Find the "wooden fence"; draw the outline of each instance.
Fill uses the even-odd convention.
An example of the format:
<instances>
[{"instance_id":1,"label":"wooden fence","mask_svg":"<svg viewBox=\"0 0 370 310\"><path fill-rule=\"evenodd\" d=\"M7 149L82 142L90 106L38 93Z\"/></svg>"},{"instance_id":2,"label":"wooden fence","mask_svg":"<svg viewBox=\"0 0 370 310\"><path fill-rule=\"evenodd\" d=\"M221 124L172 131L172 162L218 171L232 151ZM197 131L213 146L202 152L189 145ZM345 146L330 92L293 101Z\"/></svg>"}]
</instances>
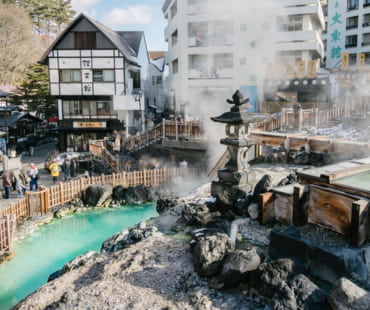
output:
<instances>
[{"instance_id":1,"label":"wooden fence","mask_svg":"<svg viewBox=\"0 0 370 310\"><path fill-rule=\"evenodd\" d=\"M44 215L53 207L68 202L81 195L89 185L98 184L110 184L113 186L121 185L125 187L140 185L147 187L154 186L154 187L164 183L174 176L183 176L196 174L198 170L194 168L164 168L162 169L146 170L126 172L122 172L110 175L103 175L86 178L81 178L62 183L46 188L41 187L39 192L27 192L25 197L19 199L15 202L9 204L8 207L0 211L0 219L9 216L14 217L14 222L27 218L32 218ZM9 224L5 224L0 220L0 251L9 249L9 240L12 240L8 236L9 228Z\"/></svg>"},{"instance_id":2,"label":"wooden fence","mask_svg":"<svg viewBox=\"0 0 370 310\"><path fill-rule=\"evenodd\" d=\"M13 213L13 215L5 215L0 218L0 254L1 252L2 251L12 251L12 245L13 235L15 230L16 224L16 217Z\"/></svg>"}]
</instances>

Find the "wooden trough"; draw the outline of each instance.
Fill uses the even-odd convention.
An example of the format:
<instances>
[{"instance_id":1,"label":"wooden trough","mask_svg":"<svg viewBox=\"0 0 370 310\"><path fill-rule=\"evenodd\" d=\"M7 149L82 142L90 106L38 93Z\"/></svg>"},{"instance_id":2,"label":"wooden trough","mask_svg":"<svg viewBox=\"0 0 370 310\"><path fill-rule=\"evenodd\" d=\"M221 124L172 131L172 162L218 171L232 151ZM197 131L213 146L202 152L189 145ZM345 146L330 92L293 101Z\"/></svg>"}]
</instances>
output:
<instances>
[{"instance_id":1,"label":"wooden trough","mask_svg":"<svg viewBox=\"0 0 370 310\"><path fill-rule=\"evenodd\" d=\"M299 184L286 186L273 189L270 192L262 194L260 198L260 223L265 224L270 221L275 220L286 224L299 226L309 223L334 231L349 237L351 245L357 247L363 245L367 240L369 236L369 212L370 190L370 157L365 159L349 161L323 167L298 172Z\"/></svg>"}]
</instances>

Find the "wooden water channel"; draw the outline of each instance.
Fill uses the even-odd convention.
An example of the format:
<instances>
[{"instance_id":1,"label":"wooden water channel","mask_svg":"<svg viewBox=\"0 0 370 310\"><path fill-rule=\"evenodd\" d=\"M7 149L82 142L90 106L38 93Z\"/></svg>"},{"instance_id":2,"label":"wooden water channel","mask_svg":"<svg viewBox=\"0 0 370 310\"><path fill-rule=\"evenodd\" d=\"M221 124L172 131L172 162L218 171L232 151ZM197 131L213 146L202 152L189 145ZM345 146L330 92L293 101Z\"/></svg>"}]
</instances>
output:
<instances>
[{"instance_id":1,"label":"wooden water channel","mask_svg":"<svg viewBox=\"0 0 370 310\"><path fill-rule=\"evenodd\" d=\"M178 176L183 176L194 175L200 170L191 168L162 168L164 169L145 170L117 173L110 175L103 175L86 178L82 178L60 183L49 188L41 188L41 190L36 192L27 192L25 196L10 204L4 209L0 211L0 253L3 251L11 251L12 239L16 223L26 219L39 217L47 214L52 207L63 204L81 196L88 186L98 184L109 184L114 187L120 185L126 187L140 185L147 187L155 187L168 181L171 177Z\"/></svg>"}]
</instances>

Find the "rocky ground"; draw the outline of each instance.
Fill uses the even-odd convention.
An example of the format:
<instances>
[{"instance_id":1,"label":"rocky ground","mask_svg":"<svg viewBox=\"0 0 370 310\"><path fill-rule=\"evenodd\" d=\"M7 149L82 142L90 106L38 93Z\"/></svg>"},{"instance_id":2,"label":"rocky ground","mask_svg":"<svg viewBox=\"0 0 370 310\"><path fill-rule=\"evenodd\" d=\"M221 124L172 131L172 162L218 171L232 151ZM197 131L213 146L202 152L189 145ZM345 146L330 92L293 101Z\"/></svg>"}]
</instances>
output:
<instances>
[{"instance_id":1,"label":"rocky ground","mask_svg":"<svg viewBox=\"0 0 370 310\"><path fill-rule=\"evenodd\" d=\"M323 284L306 274L290 258L270 259L268 250L271 230L282 225L263 227L251 218L249 209L243 211L242 217L233 212L221 212L217 207L217 201L210 197L210 187L207 183L191 195L183 198L169 197L159 199L157 206L160 216L145 223L141 223L117 234L104 242L99 253L90 252L78 257L50 276L50 281L17 305L15 309L199 309L361 309L370 309L370 283L355 276L340 279L334 283ZM108 191L119 201L135 198L141 200L146 194L140 189L132 190L128 192L118 189L90 190L88 197L100 202L98 191L102 197ZM333 243L342 244L343 238L338 237L334 238L321 229L304 226L300 232L314 240L329 240ZM273 186L293 170L276 168L271 171L268 182L264 182L264 186ZM230 237L229 233L236 219L240 223L235 243ZM255 171L256 179L261 179L266 172L265 167L260 167ZM84 208L80 201L78 208Z\"/></svg>"}]
</instances>

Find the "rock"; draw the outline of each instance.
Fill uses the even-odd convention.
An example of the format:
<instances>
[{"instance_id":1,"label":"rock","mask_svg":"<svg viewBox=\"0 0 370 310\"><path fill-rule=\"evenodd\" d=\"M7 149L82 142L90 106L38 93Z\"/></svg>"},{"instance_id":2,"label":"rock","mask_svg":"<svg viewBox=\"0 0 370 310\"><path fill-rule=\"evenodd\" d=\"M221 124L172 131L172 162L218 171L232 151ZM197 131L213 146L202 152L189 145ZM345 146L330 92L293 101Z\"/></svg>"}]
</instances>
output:
<instances>
[{"instance_id":1,"label":"rock","mask_svg":"<svg viewBox=\"0 0 370 310\"><path fill-rule=\"evenodd\" d=\"M228 286L235 285L242 282L245 278L247 272L254 270L263 262L264 258L264 253L258 248L254 247L247 250L237 250L229 254L228 254L223 265L221 274L218 278L219 282L221 282Z\"/></svg>"},{"instance_id":2,"label":"rock","mask_svg":"<svg viewBox=\"0 0 370 310\"><path fill-rule=\"evenodd\" d=\"M271 176L266 174L261 179L256 185L254 189L253 196L253 202L258 203L259 203L259 198L260 194L267 192L271 187L272 183L272 179Z\"/></svg>"},{"instance_id":3,"label":"rock","mask_svg":"<svg viewBox=\"0 0 370 310\"><path fill-rule=\"evenodd\" d=\"M236 214L241 216L246 214L247 213L248 201L246 198L240 198L234 203L232 207L232 211L236 213Z\"/></svg>"},{"instance_id":4,"label":"rock","mask_svg":"<svg viewBox=\"0 0 370 310\"><path fill-rule=\"evenodd\" d=\"M112 193L112 186L108 184L104 184L102 185L90 185L86 190L83 199L85 205L94 206L102 206L106 200L107 200L111 197Z\"/></svg>"},{"instance_id":5,"label":"rock","mask_svg":"<svg viewBox=\"0 0 370 310\"><path fill-rule=\"evenodd\" d=\"M157 202L156 209L159 214L161 214L173 208L178 204L176 199L171 198L167 197L165 197L157 200Z\"/></svg>"},{"instance_id":6,"label":"rock","mask_svg":"<svg viewBox=\"0 0 370 310\"><path fill-rule=\"evenodd\" d=\"M126 204L138 204L149 201L153 200L154 194L152 190L145 187L141 185L129 187L130 188L123 188L125 187L118 185L120 186L116 186L113 190L112 196L113 200Z\"/></svg>"},{"instance_id":7,"label":"rock","mask_svg":"<svg viewBox=\"0 0 370 310\"><path fill-rule=\"evenodd\" d=\"M294 262L289 259L279 259L267 263L263 263L251 274L250 279L250 284L253 288L259 295L265 297L263 298L271 299L275 294L279 293L280 289L281 283L285 282L290 277L294 275L295 271Z\"/></svg>"},{"instance_id":8,"label":"rock","mask_svg":"<svg viewBox=\"0 0 370 310\"><path fill-rule=\"evenodd\" d=\"M260 210L259 205L258 203L253 203L249 205L247 211L248 209L248 214L251 219L253 220L257 220L259 217Z\"/></svg>"},{"instance_id":9,"label":"rock","mask_svg":"<svg viewBox=\"0 0 370 310\"><path fill-rule=\"evenodd\" d=\"M333 286L329 294L328 300L333 310L344 310L348 309L365 310L370 309L370 293L367 291L361 288L349 280L345 278L340 278Z\"/></svg>"},{"instance_id":10,"label":"rock","mask_svg":"<svg viewBox=\"0 0 370 310\"><path fill-rule=\"evenodd\" d=\"M65 214L64 214L63 210L59 209L61 210L57 210L54 214L55 219L56 218L60 218L64 217Z\"/></svg>"},{"instance_id":11,"label":"rock","mask_svg":"<svg viewBox=\"0 0 370 310\"><path fill-rule=\"evenodd\" d=\"M196 236L197 240L192 240L191 247L195 269L200 276L206 276L208 277L216 275L222 268L222 263L226 255L234 250L234 245L227 234L223 233L216 232L215 234L209 235L204 235L197 237Z\"/></svg>"},{"instance_id":12,"label":"rock","mask_svg":"<svg viewBox=\"0 0 370 310\"><path fill-rule=\"evenodd\" d=\"M212 214L210 213L208 208L206 204L187 204L189 205L185 205L182 215L185 221L190 225L203 225L210 221L212 218Z\"/></svg>"},{"instance_id":13,"label":"rock","mask_svg":"<svg viewBox=\"0 0 370 310\"><path fill-rule=\"evenodd\" d=\"M309 279L309 278L302 274L298 274L289 282L289 286L293 289L296 303L299 309L320 309L324 310L325 309L329 310L330 308L328 302L327 304L326 296L325 292L319 288L316 284Z\"/></svg>"},{"instance_id":14,"label":"rock","mask_svg":"<svg viewBox=\"0 0 370 310\"><path fill-rule=\"evenodd\" d=\"M278 285L277 290L272 298L270 302L270 308L276 310L296 310L301 309L297 307L297 302L295 298L294 290L288 286L285 282L283 282Z\"/></svg>"},{"instance_id":15,"label":"rock","mask_svg":"<svg viewBox=\"0 0 370 310\"><path fill-rule=\"evenodd\" d=\"M130 245L134 244L147 238L157 233L157 228L154 226L148 226L143 222L142 222L132 227L127 230L124 230L114 235L110 238L104 241L104 243L102 244L100 252L103 253L108 254L116 252L128 247Z\"/></svg>"},{"instance_id":16,"label":"rock","mask_svg":"<svg viewBox=\"0 0 370 310\"><path fill-rule=\"evenodd\" d=\"M297 175L294 173L290 173L290 174L281 180L277 185L277 187L285 186L288 185L297 183L298 181Z\"/></svg>"}]
</instances>

